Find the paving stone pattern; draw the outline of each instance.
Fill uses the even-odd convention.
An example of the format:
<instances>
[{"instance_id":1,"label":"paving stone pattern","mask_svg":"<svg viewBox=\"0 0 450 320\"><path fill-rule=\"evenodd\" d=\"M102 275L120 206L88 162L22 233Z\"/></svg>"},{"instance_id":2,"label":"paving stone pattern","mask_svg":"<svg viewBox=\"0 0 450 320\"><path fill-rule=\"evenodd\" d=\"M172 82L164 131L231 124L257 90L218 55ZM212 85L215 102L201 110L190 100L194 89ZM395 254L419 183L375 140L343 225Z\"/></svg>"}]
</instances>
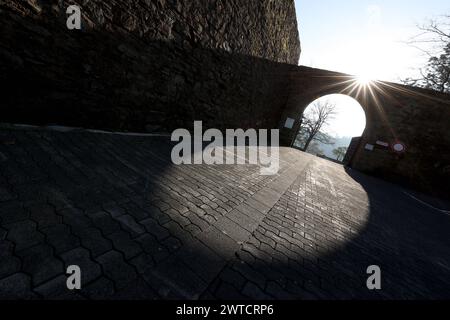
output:
<instances>
[{"instance_id":1,"label":"paving stone pattern","mask_svg":"<svg viewBox=\"0 0 450 320\"><path fill-rule=\"evenodd\" d=\"M65 132L32 128L2 128L0 134L0 299L383 299L450 298L450 216L423 205L408 197L401 188L290 148L281 148L279 174L272 176L261 176L257 165L172 165L170 159L171 144L167 137L135 136L88 132L80 130ZM82 269L82 289L71 291L66 288L66 267L75 264ZM379 265L382 272L382 291L369 291L366 286L368 265Z\"/></svg>"}]
</instances>

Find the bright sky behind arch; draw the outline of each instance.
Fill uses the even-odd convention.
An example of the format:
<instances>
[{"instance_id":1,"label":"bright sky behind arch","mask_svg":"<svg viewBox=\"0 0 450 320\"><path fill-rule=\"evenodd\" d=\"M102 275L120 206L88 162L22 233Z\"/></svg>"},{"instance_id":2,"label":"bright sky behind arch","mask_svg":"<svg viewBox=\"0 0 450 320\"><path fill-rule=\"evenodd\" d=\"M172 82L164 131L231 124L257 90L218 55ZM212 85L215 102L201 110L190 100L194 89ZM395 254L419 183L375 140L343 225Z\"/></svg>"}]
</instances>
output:
<instances>
[{"instance_id":1,"label":"bright sky behind arch","mask_svg":"<svg viewBox=\"0 0 450 320\"><path fill-rule=\"evenodd\" d=\"M332 102L336 105L336 114L333 118L329 120L329 125L323 126L323 131L333 136L348 137L354 137L361 136L365 128L366 123L366 119L364 111L358 102L354 99L348 96L341 94L333 94L324 96L312 102L306 109L310 108L316 102L320 100Z\"/></svg>"},{"instance_id":2,"label":"bright sky behind arch","mask_svg":"<svg viewBox=\"0 0 450 320\"><path fill-rule=\"evenodd\" d=\"M401 79L417 74L417 68L425 64L427 58L420 51L405 44L410 38L420 33L416 26L445 14L450 14L450 0L444 0L339 0L295 0L298 25L302 50L299 63L301 65L341 72L375 80L381 80L397 82ZM342 108L341 104L345 105L352 102L337 99L336 103L343 114L339 115L340 121L334 121L330 130L341 136L346 136L350 127L361 127L361 117L356 113L346 111L354 108Z\"/></svg>"}]
</instances>

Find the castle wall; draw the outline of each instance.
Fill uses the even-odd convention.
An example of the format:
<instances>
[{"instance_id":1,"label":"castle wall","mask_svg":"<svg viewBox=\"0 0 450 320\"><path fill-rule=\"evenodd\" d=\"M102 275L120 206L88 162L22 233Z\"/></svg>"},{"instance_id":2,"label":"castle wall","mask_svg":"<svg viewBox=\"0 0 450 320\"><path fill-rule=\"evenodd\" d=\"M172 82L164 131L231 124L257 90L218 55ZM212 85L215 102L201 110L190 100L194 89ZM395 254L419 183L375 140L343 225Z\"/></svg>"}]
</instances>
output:
<instances>
[{"instance_id":1,"label":"castle wall","mask_svg":"<svg viewBox=\"0 0 450 320\"><path fill-rule=\"evenodd\" d=\"M289 64L298 64L300 47L293 1L201 0L188 0L72 1L4 0L0 6L0 80L5 83L2 96L3 113L1 121L40 124L54 123L67 125L129 131L168 132L175 128L191 126L194 120L203 120L205 126L222 128L249 127L275 127L288 96L286 75L290 68ZM71 4L79 4L82 14L82 31L68 30L66 26L66 8Z\"/></svg>"}]
</instances>

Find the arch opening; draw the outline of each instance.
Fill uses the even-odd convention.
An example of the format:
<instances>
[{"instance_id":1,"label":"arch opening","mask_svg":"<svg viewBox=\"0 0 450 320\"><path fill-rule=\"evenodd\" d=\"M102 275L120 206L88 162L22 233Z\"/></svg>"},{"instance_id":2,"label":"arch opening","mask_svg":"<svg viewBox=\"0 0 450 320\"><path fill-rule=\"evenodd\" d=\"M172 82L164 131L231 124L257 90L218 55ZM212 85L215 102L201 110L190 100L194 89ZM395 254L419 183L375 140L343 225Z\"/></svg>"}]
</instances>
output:
<instances>
[{"instance_id":1,"label":"arch opening","mask_svg":"<svg viewBox=\"0 0 450 320\"><path fill-rule=\"evenodd\" d=\"M292 145L293 147L317 156L336 162L350 165L352 157L357 148L365 130L367 121L365 111L359 102L352 97L342 94L327 94L311 102L304 110L300 118L300 125L296 134Z\"/></svg>"}]
</instances>

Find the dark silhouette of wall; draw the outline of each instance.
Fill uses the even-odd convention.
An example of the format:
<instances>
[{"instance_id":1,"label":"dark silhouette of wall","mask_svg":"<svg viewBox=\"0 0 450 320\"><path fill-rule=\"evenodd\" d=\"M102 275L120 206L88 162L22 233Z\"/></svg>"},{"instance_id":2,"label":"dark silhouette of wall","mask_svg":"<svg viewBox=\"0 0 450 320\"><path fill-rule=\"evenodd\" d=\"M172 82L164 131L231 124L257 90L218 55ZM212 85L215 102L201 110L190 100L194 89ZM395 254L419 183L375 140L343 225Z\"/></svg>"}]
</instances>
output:
<instances>
[{"instance_id":1,"label":"dark silhouette of wall","mask_svg":"<svg viewBox=\"0 0 450 320\"><path fill-rule=\"evenodd\" d=\"M6 84L2 103L4 107L3 121L45 124L54 123L77 126L138 131L169 131L179 127L191 127L194 120L203 120L206 127L276 127L282 109L287 99L287 71L298 62L300 48L293 1L248 1L244 0L200 1L102 1L26 1L8 0L1 5L0 56L0 77ZM79 4L83 15L81 31L66 29L67 15L65 11L69 4Z\"/></svg>"},{"instance_id":2,"label":"dark silhouette of wall","mask_svg":"<svg viewBox=\"0 0 450 320\"><path fill-rule=\"evenodd\" d=\"M361 138L359 137L353 137L349 145L346 153L342 162L346 165L348 165L350 164L357 149L360 144Z\"/></svg>"}]
</instances>

